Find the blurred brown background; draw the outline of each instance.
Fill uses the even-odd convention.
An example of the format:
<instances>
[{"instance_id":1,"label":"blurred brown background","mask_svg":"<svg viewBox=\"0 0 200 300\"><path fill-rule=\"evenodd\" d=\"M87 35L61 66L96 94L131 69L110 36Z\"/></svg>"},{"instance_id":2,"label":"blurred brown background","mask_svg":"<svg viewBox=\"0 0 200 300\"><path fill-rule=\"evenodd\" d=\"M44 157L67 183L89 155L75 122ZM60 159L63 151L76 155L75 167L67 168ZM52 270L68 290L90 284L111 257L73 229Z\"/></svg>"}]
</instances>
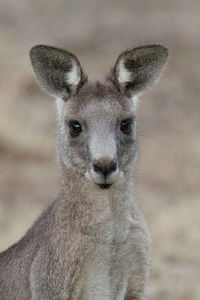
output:
<instances>
[{"instance_id":1,"label":"blurred brown background","mask_svg":"<svg viewBox=\"0 0 200 300\"><path fill-rule=\"evenodd\" d=\"M200 215L200 136L199 132L200 124L200 57L199 53L200 45L199 31L200 25L200 0L181 1L169 0L134 0L123 1L89 0L79 1L75 0L55 1L51 0L19 1L0 1L0 251L5 249L20 238L40 213L43 207L54 198L59 189L59 171L56 165L55 143L56 127L54 100L41 91L36 83L30 63L28 53L33 45L41 43L62 47L76 54L91 79L102 78L114 63L119 53L127 48L147 44L161 43L169 48L170 56L168 65L158 85L141 97L138 119L140 130L140 153L137 165L136 184L136 194L148 222L153 241L152 272L148 299L159 300L171 299L182 300L200 299Z\"/></svg>"}]
</instances>

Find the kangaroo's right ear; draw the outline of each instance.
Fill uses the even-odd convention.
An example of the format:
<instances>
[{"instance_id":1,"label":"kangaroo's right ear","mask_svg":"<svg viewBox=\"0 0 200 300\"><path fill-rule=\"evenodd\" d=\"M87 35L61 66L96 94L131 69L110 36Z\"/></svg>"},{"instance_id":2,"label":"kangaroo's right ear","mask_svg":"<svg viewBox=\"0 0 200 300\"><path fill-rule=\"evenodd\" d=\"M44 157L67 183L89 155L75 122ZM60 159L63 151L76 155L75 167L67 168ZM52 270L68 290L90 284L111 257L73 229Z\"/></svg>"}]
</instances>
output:
<instances>
[{"instance_id":1,"label":"kangaroo's right ear","mask_svg":"<svg viewBox=\"0 0 200 300\"><path fill-rule=\"evenodd\" d=\"M71 53L64 50L48 46L43 45L39 45L32 48L30 52L30 56L33 68L37 78L41 86L49 93L54 96L62 98L65 101L71 96L76 94L84 83L87 81L87 78L82 71L80 64L76 56Z\"/></svg>"}]
</instances>

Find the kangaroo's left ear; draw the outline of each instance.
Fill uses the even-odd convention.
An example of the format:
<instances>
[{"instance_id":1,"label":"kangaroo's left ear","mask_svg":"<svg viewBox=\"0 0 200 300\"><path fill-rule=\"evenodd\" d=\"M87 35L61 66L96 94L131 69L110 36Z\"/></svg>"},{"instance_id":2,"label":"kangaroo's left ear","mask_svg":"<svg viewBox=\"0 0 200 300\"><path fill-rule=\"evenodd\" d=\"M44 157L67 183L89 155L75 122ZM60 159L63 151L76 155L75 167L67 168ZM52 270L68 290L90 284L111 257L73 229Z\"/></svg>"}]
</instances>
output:
<instances>
[{"instance_id":1,"label":"kangaroo's left ear","mask_svg":"<svg viewBox=\"0 0 200 300\"><path fill-rule=\"evenodd\" d=\"M30 52L30 56L34 71L39 82L42 87L50 94L54 96L62 98L65 101L77 93L82 86L87 80L87 78L82 71L82 69L78 60L75 55L67 51L61 49L48 46L44 45L39 45L32 48Z\"/></svg>"},{"instance_id":2,"label":"kangaroo's left ear","mask_svg":"<svg viewBox=\"0 0 200 300\"><path fill-rule=\"evenodd\" d=\"M166 48L160 45L151 45L149 46L144 46L129 50L122 53L118 58L111 76L111 79L117 87L121 93L125 94L128 97L132 97L140 93L148 87L153 85L157 81L166 62L168 56L168 52Z\"/></svg>"}]
</instances>

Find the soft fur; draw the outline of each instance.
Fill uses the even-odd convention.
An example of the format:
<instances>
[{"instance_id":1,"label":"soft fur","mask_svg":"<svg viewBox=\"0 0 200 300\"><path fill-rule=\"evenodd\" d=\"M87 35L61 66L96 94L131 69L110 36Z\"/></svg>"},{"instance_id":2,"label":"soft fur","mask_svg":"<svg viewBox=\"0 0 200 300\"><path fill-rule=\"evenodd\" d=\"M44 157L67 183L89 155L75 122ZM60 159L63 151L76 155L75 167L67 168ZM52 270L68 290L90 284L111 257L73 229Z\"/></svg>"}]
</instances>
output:
<instances>
[{"instance_id":1,"label":"soft fur","mask_svg":"<svg viewBox=\"0 0 200 300\"><path fill-rule=\"evenodd\" d=\"M39 82L44 89L57 98L58 118L58 153L63 176L62 188L58 197L43 213L22 239L6 251L0 254L0 299L19 300L134 300L146 300L146 291L149 275L149 237L143 217L139 210L134 195L134 163L137 153L136 114L135 103L137 94L157 80L167 59L167 50L159 45L141 47L127 51L120 55L112 71L104 83L92 83L88 82L76 57L72 54L60 49L41 45L34 47L31 51L31 59L35 73ZM94 162L107 163L116 162L116 170L112 170L106 177L94 171ZM71 137L69 124L72 120L76 120L82 125L82 131L79 137ZM120 128L121 121L130 117L132 121L132 129L129 135L123 134Z\"/></svg>"}]
</instances>

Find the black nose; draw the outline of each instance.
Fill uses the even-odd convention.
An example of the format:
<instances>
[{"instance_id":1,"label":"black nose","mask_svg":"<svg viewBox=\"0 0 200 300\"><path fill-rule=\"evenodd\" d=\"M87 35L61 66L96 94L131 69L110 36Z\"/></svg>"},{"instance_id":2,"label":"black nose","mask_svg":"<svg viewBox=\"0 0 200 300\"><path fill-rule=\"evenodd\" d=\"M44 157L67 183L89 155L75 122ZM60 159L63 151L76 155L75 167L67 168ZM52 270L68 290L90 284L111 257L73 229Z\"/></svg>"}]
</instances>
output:
<instances>
[{"instance_id":1,"label":"black nose","mask_svg":"<svg viewBox=\"0 0 200 300\"><path fill-rule=\"evenodd\" d=\"M95 172L103 175L106 177L109 174L115 171L116 171L117 167L117 166L116 162L112 160L102 159L97 161L93 164L93 168Z\"/></svg>"}]
</instances>

